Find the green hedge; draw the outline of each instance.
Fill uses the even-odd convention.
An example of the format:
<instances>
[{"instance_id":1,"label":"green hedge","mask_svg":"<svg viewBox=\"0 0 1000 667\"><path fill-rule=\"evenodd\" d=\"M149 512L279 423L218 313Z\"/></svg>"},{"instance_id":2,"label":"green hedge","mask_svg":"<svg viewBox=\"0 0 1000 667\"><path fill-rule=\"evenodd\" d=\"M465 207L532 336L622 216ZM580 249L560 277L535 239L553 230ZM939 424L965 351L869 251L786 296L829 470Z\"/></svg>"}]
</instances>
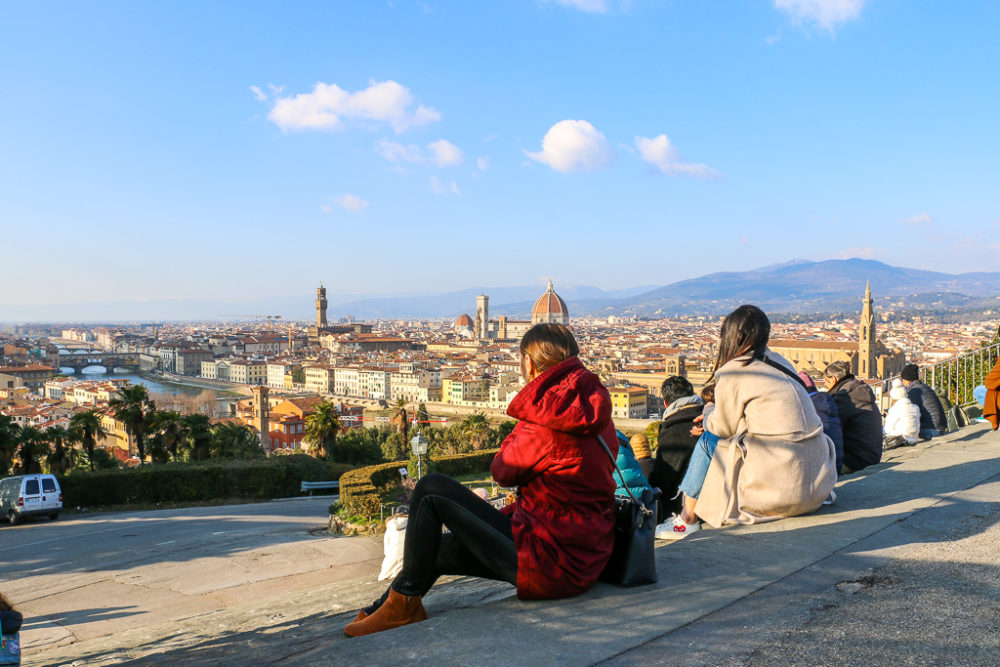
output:
<instances>
[{"instance_id":1,"label":"green hedge","mask_svg":"<svg viewBox=\"0 0 1000 667\"><path fill-rule=\"evenodd\" d=\"M360 468L344 473L340 480L340 493L342 505L349 514L370 519L379 514L381 505L381 494L399 486L401 478L398 470L407 466L408 461L398 461ZM456 476L487 471L499 449L493 449L470 453L442 456L434 459L434 471L445 475Z\"/></svg>"},{"instance_id":2,"label":"green hedge","mask_svg":"<svg viewBox=\"0 0 1000 667\"><path fill-rule=\"evenodd\" d=\"M267 499L301 495L301 481L328 481L336 479L352 467L344 464L327 463L306 455L292 455L261 460L149 465L123 470L73 473L59 478L66 507L208 501L233 498L248 499Z\"/></svg>"}]
</instances>

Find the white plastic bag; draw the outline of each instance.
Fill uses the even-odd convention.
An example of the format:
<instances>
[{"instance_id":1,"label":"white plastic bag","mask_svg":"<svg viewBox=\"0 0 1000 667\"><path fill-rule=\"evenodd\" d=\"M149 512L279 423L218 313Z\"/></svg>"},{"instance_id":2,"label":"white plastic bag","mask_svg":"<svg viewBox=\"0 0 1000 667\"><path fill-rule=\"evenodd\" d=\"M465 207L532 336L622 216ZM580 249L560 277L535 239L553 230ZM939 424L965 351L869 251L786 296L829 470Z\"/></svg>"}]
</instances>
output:
<instances>
[{"instance_id":1,"label":"white plastic bag","mask_svg":"<svg viewBox=\"0 0 1000 667\"><path fill-rule=\"evenodd\" d=\"M404 542L407 517L403 516L393 516L386 521L386 529L383 542L384 548L384 558L378 580L381 581L394 578L401 571L403 563Z\"/></svg>"}]
</instances>

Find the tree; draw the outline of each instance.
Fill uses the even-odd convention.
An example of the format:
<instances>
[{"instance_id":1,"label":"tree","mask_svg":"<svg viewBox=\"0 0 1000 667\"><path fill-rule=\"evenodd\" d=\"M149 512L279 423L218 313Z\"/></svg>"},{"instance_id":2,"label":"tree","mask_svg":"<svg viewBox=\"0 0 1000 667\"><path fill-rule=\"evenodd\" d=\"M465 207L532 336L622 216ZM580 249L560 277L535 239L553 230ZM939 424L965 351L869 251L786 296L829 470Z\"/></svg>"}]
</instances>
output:
<instances>
[{"instance_id":1,"label":"tree","mask_svg":"<svg viewBox=\"0 0 1000 667\"><path fill-rule=\"evenodd\" d=\"M297 365L292 368L291 374L293 383L300 385L305 384L305 372L302 366Z\"/></svg>"},{"instance_id":2,"label":"tree","mask_svg":"<svg viewBox=\"0 0 1000 667\"><path fill-rule=\"evenodd\" d=\"M247 459L265 456L255 432L244 424L240 424L229 422L224 422L211 427L211 457L216 458Z\"/></svg>"},{"instance_id":3,"label":"tree","mask_svg":"<svg viewBox=\"0 0 1000 667\"><path fill-rule=\"evenodd\" d=\"M397 413L392 417L391 422L396 428L401 437L402 444L404 452L407 448L409 443L410 421L406 410L404 401L403 406L399 407ZM399 399L401 402L404 399Z\"/></svg>"},{"instance_id":4,"label":"tree","mask_svg":"<svg viewBox=\"0 0 1000 667\"><path fill-rule=\"evenodd\" d=\"M65 427L58 426L50 428L43 432L47 442L53 446L46 457L46 463L50 472L54 474L62 474L75 466L76 451L72 446L72 432Z\"/></svg>"},{"instance_id":5,"label":"tree","mask_svg":"<svg viewBox=\"0 0 1000 667\"><path fill-rule=\"evenodd\" d=\"M327 458L331 454L336 436L341 429L341 424L334 405L328 401L324 401L316 406L316 410L306 418L305 428L306 440L310 454L319 458Z\"/></svg>"},{"instance_id":6,"label":"tree","mask_svg":"<svg viewBox=\"0 0 1000 667\"><path fill-rule=\"evenodd\" d=\"M183 442L192 460L206 460L211 457L212 435L210 418L202 414L191 414L182 416L181 420L185 435Z\"/></svg>"},{"instance_id":7,"label":"tree","mask_svg":"<svg viewBox=\"0 0 1000 667\"><path fill-rule=\"evenodd\" d=\"M152 442L151 453L154 461L163 462L171 458L176 462L179 458L179 451L186 435L185 426L180 413L176 411L168 411L156 410L149 415L149 427Z\"/></svg>"},{"instance_id":8,"label":"tree","mask_svg":"<svg viewBox=\"0 0 1000 667\"><path fill-rule=\"evenodd\" d=\"M141 464L145 462L146 453L145 448L145 438L148 427L148 415L155 407L149 397L144 385L131 385L119 389L114 397L109 401L109 405L116 419L123 423L127 433L135 442L138 456Z\"/></svg>"},{"instance_id":9,"label":"tree","mask_svg":"<svg viewBox=\"0 0 1000 667\"><path fill-rule=\"evenodd\" d=\"M490 429L488 421L483 413L475 413L466 417L461 423L461 431L470 444L472 449L477 451L483 449L490 435Z\"/></svg>"},{"instance_id":10,"label":"tree","mask_svg":"<svg viewBox=\"0 0 1000 667\"><path fill-rule=\"evenodd\" d=\"M105 437L106 433L101 424L100 417L94 409L74 414L70 420L70 432L74 441L81 443L86 453L91 471L94 471L94 451L97 439Z\"/></svg>"},{"instance_id":11,"label":"tree","mask_svg":"<svg viewBox=\"0 0 1000 667\"><path fill-rule=\"evenodd\" d=\"M0 476L6 476L13 466L18 445L20 427L7 415L0 414Z\"/></svg>"},{"instance_id":12,"label":"tree","mask_svg":"<svg viewBox=\"0 0 1000 667\"><path fill-rule=\"evenodd\" d=\"M423 425L426 426L426 422L430 420L430 416L425 404L421 402L417 406L415 421L419 422L423 422Z\"/></svg>"},{"instance_id":13,"label":"tree","mask_svg":"<svg viewBox=\"0 0 1000 667\"><path fill-rule=\"evenodd\" d=\"M15 474L33 474L42 472L40 462L49 451L48 442L44 433L36 427L28 425L20 427L19 438L19 445L16 456Z\"/></svg>"}]
</instances>

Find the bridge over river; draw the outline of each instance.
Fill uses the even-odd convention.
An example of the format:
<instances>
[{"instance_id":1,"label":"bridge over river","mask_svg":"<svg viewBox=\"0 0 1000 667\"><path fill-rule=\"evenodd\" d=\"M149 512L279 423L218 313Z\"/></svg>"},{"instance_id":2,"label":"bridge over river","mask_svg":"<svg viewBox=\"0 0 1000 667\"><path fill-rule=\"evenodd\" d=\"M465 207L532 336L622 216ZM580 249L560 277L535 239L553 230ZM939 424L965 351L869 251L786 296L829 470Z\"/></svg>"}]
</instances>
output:
<instances>
[{"instance_id":1,"label":"bridge over river","mask_svg":"<svg viewBox=\"0 0 1000 667\"><path fill-rule=\"evenodd\" d=\"M77 373L88 367L102 366L109 372L116 368L123 368L133 370L137 370L139 366L138 354L132 353L115 353L96 350L76 350L72 351L61 350L59 360L59 366L74 369Z\"/></svg>"}]
</instances>

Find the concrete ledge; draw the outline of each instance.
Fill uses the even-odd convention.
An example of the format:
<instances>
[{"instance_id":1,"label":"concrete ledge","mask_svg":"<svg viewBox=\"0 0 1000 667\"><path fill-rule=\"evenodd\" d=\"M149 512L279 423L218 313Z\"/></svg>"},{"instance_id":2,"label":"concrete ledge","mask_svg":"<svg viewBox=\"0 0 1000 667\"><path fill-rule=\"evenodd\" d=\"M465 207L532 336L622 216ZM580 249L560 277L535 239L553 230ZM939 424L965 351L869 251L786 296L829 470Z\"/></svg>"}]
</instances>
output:
<instances>
[{"instance_id":1,"label":"concrete ledge","mask_svg":"<svg viewBox=\"0 0 1000 667\"><path fill-rule=\"evenodd\" d=\"M295 599L271 600L258 609L221 613L115 639L116 643L73 646L79 664L104 664L125 660L147 665L204 662L223 664L265 663L302 665L332 662L382 664L418 661L445 665L568 664L667 662L679 664L715 663L771 633L786 613L829 592L836 583L860 578L917 541L943 539L943 527L956 517L994 512L1000 498L1000 437L981 424L916 446L888 452L884 463L842 478L838 485L838 503L814 514L762 525L706 530L677 543L660 543L657 549L658 584L628 590L602 584L579 598L545 602L519 602L510 585L465 578L440 583L424 600L431 618L423 623L368 637L347 640L341 631L359 606L375 597L384 586L370 580L343 582L319 588ZM710 630L730 638L693 652L688 648L699 634ZM41 657L57 665L71 656L52 654Z\"/></svg>"}]
</instances>

